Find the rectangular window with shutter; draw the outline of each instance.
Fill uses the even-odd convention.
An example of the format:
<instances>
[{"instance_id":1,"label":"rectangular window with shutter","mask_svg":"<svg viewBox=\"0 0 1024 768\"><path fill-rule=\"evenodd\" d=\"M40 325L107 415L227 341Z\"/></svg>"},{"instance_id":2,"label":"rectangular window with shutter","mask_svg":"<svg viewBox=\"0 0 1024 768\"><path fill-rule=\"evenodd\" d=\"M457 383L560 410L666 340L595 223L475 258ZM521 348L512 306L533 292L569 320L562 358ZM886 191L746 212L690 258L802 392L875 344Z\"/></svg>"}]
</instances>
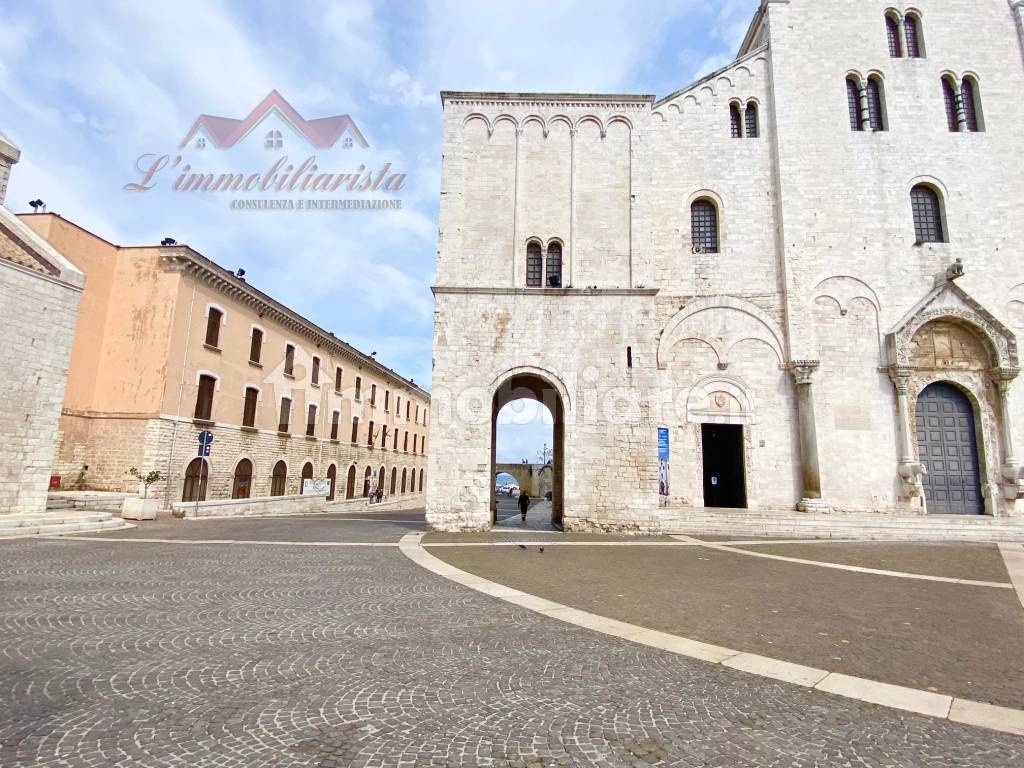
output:
<instances>
[{"instance_id":1,"label":"rectangular window with shutter","mask_svg":"<svg viewBox=\"0 0 1024 768\"><path fill-rule=\"evenodd\" d=\"M243 415L243 426L250 427L255 427L256 412L258 397L258 390L252 387L248 387L245 391L245 399Z\"/></svg>"}]
</instances>

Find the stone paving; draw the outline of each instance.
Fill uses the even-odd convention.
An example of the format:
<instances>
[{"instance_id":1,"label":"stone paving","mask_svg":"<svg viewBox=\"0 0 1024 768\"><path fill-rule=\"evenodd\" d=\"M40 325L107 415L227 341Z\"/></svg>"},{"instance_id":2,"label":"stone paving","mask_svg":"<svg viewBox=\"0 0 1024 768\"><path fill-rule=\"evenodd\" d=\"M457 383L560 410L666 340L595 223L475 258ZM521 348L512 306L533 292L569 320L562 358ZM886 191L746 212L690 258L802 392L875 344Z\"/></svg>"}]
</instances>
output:
<instances>
[{"instance_id":1,"label":"stone paving","mask_svg":"<svg viewBox=\"0 0 1024 768\"><path fill-rule=\"evenodd\" d=\"M103 766L256 768L266 766L730 766L1016 766L1024 763L1024 739L847 700L687 659L563 624L465 589L422 570L393 548L283 546L274 544L125 543L124 538L171 538L169 531L236 541L306 539L316 527L327 541L351 540L353 526L380 525L380 541L391 541L406 525L381 517L374 523L311 518L202 522L158 522L106 541L61 539L0 541L0 766L7 768L96 768Z\"/></svg>"},{"instance_id":2,"label":"stone paving","mask_svg":"<svg viewBox=\"0 0 1024 768\"><path fill-rule=\"evenodd\" d=\"M623 547L549 546L541 554L539 542L528 547L435 547L430 553L459 568L522 591L600 615L700 641L850 675L1016 708L1024 709L1024 615L1014 590L872 575L764 559L702 547L630 546ZM757 549L774 554L779 546L762 546ZM955 548L949 547L947 558L955 562Z\"/></svg>"}]
</instances>

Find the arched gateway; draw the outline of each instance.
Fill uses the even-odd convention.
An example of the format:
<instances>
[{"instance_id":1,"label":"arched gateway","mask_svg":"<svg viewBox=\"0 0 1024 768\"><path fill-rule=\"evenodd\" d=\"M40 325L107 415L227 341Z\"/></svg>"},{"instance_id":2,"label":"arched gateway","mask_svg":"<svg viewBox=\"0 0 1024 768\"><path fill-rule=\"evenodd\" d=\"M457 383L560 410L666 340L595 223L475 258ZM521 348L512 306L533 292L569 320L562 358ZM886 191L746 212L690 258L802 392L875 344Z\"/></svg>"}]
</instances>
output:
<instances>
[{"instance_id":1,"label":"arched gateway","mask_svg":"<svg viewBox=\"0 0 1024 768\"><path fill-rule=\"evenodd\" d=\"M564 464L565 448L564 444L565 424L563 396L551 378L531 370L520 370L504 377L496 387L492 398L490 444L490 478L494 478L498 471L496 459L497 441L497 416L504 406L515 400L528 399L536 400L547 408L551 415L553 423L553 442L551 490L552 496L551 524L559 527L563 525L564 507ZM495 485L493 481L489 483L490 491L490 521L492 525L496 522L497 504Z\"/></svg>"}]
</instances>

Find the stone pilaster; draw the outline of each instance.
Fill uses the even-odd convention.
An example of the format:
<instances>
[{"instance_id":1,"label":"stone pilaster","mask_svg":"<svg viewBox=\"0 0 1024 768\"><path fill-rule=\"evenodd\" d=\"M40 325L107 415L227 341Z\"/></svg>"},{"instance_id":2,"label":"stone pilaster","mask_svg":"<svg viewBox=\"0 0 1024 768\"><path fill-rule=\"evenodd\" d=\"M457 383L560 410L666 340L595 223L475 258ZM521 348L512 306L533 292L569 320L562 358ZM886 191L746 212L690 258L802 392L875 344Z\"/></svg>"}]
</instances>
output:
<instances>
[{"instance_id":1,"label":"stone pilaster","mask_svg":"<svg viewBox=\"0 0 1024 768\"><path fill-rule=\"evenodd\" d=\"M991 373L997 388L999 399L999 412L1001 443L1003 458L1001 473L1002 482L1000 485L1004 500L1012 502L1024 497L1024 465L1017 455L1013 435L1014 426L1011 414L1010 399L1011 384L1020 372L1015 368L998 368Z\"/></svg>"},{"instance_id":2,"label":"stone pilaster","mask_svg":"<svg viewBox=\"0 0 1024 768\"><path fill-rule=\"evenodd\" d=\"M892 365L887 371L896 389L897 395L898 427L900 443L900 456L898 471L902 485L902 497L906 499L917 499L923 495L922 479L926 471L924 465L916 460L914 455L913 440L914 430L910 417L909 392L911 369Z\"/></svg>"},{"instance_id":3,"label":"stone pilaster","mask_svg":"<svg viewBox=\"0 0 1024 768\"><path fill-rule=\"evenodd\" d=\"M20 150L4 136L0 133L0 205L4 205L11 167L19 161L20 157Z\"/></svg>"}]
</instances>

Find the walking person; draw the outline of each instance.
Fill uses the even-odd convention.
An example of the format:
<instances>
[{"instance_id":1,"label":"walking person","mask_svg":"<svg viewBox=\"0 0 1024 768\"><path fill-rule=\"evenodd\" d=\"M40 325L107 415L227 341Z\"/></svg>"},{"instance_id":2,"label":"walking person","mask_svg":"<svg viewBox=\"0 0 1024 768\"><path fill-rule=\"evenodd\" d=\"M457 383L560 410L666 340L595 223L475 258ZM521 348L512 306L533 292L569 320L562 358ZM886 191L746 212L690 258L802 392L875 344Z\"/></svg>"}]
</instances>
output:
<instances>
[{"instance_id":1,"label":"walking person","mask_svg":"<svg viewBox=\"0 0 1024 768\"><path fill-rule=\"evenodd\" d=\"M522 521L525 523L527 516L527 511L530 504L530 497L525 491L521 491L518 500L519 509L522 517Z\"/></svg>"}]
</instances>

